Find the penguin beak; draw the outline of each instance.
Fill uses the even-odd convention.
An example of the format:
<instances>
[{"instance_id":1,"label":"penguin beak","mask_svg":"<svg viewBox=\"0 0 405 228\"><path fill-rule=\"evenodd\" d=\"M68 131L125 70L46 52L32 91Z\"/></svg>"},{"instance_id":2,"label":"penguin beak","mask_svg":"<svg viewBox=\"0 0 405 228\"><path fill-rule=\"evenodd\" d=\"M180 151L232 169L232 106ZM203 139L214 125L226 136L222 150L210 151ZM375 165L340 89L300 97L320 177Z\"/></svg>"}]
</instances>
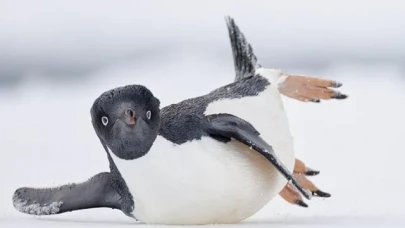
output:
<instances>
[{"instance_id":1,"label":"penguin beak","mask_svg":"<svg viewBox=\"0 0 405 228\"><path fill-rule=\"evenodd\" d=\"M126 124L130 126L134 126L136 123L137 117L136 119L135 111L133 109L129 108L125 110L123 115L122 116L121 120L126 123Z\"/></svg>"},{"instance_id":2,"label":"penguin beak","mask_svg":"<svg viewBox=\"0 0 405 228\"><path fill-rule=\"evenodd\" d=\"M129 112L126 113L128 114L122 115L118 118L110 128L107 133L99 136L101 142L105 148L107 152L111 153L120 158L128 160L137 158L145 155L148 151L153 142L149 144L149 145L145 143L145 139L147 140L149 135L147 123L143 120L142 116L137 116L133 115Z\"/></svg>"}]
</instances>

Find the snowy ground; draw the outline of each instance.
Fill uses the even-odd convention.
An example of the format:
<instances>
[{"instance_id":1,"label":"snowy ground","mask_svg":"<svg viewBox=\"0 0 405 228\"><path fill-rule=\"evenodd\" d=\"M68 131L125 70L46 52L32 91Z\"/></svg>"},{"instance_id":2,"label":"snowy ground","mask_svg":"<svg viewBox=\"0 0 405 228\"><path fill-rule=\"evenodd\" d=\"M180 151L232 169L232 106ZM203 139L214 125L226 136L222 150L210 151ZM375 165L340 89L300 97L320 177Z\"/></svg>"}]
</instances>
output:
<instances>
[{"instance_id":1,"label":"snowy ground","mask_svg":"<svg viewBox=\"0 0 405 228\"><path fill-rule=\"evenodd\" d=\"M306 209L292 206L277 198L257 214L239 225L247 227L302 227L325 226L348 227L405 227L404 192L405 184L401 175L404 149L403 143L405 132L404 110L405 86L403 72L391 66L340 66L321 70L295 69L299 73L312 74L342 81L344 85L341 89L351 97L345 101L331 101L318 104L305 104L286 99L286 105L295 139L297 156L314 168L321 170L321 175L312 178L321 189L331 193L332 197L328 199L313 198ZM16 188L24 186L50 186L84 180L98 172L108 170L107 158L91 127L89 109L94 99L104 91L113 87L133 83L146 85L159 97L164 105L192 96L200 95L233 80L233 66L221 66L212 62L189 59L182 70L177 58L158 69L153 65L141 67L119 66L94 73L91 78L75 84L51 85L46 82L30 80L18 90L0 94L1 143L2 147L0 163L0 227L126 227L137 224L119 211L108 209L98 209L82 211L47 217L34 217L15 212L10 197ZM171 83L179 85L174 88Z\"/></svg>"}]
</instances>

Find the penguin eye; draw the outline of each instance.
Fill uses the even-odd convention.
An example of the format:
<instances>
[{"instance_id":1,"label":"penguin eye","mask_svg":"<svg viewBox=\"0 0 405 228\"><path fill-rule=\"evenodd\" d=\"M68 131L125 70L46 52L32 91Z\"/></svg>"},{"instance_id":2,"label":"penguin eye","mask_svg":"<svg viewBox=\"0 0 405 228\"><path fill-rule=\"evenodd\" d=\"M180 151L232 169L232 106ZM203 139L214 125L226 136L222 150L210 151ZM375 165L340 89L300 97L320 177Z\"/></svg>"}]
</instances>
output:
<instances>
[{"instance_id":1,"label":"penguin eye","mask_svg":"<svg viewBox=\"0 0 405 228\"><path fill-rule=\"evenodd\" d=\"M147 119L150 119L151 117L151 111L147 111L146 114Z\"/></svg>"},{"instance_id":2,"label":"penguin eye","mask_svg":"<svg viewBox=\"0 0 405 228\"><path fill-rule=\"evenodd\" d=\"M107 126L108 122L108 118L105 116L104 115L101 119L102 122L104 126Z\"/></svg>"}]
</instances>

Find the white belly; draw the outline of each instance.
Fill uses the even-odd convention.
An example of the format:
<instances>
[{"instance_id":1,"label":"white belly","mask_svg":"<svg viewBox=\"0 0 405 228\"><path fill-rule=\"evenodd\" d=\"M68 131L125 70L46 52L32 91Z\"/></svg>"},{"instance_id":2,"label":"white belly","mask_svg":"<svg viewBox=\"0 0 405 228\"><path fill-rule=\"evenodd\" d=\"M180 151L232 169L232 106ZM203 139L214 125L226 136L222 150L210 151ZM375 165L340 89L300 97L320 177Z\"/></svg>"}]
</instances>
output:
<instances>
[{"instance_id":1,"label":"white belly","mask_svg":"<svg viewBox=\"0 0 405 228\"><path fill-rule=\"evenodd\" d=\"M136 160L128 161L119 159L112 154L114 161L126 182L134 198L135 203L134 216L143 222L153 224L197 224L234 223L244 220L257 212L279 193L288 181L262 156L236 140L226 144L207 137L198 141L188 142L181 145L176 145L159 136L156 140L148 154ZM244 119L249 122L260 132L262 137L272 146L276 154L289 170L293 171L294 161L293 141L290 132L287 118L279 92L273 83L258 96L238 99L217 101L207 107L205 114L224 113L229 113ZM273 82L272 75L268 75Z\"/></svg>"}]
</instances>

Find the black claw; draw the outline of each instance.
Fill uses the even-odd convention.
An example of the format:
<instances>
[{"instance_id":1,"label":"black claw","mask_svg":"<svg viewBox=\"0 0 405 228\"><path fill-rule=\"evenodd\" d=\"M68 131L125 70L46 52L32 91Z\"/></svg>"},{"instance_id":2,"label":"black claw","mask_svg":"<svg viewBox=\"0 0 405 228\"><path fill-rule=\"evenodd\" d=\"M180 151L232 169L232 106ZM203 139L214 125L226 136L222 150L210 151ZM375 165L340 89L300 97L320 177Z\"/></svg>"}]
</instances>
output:
<instances>
[{"instance_id":1,"label":"black claw","mask_svg":"<svg viewBox=\"0 0 405 228\"><path fill-rule=\"evenodd\" d=\"M295 203L300 206L303 207L307 208L308 206L306 203L301 200L296 200Z\"/></svg>"},{"instance_id":2,"label":"black claw","mask_svg":"<svg viewBox=\"0 0 405 228\"><path fill-rule=\"evenodd\" d=\"M331 194L329 193L324 192L320 190L317 190L312 192L313 196L326 197L331 197Z\"/></svg>"},{"instance_id":3,"label":"black claw","mask_svg":"<svg viewBox=\"0 0 405 228\"><path fill-rule=\"evenodd\" d=\"M312 102L319 103L321 101L318 99L311 99Z\"/></svg>"},{"instance_id":4,"label":"black claw","mask_svg":"<svg viewBox=\"0 0 405 228\"><path fill-rule=\"evenodd\" d=\"M338 88L342 86L342 83L338 82L334 82L329 86L333 88Z\"/></svg>"},{"instance_id":5,"label":"black claw","mask_svg":"<svg viewBox=\"0 0 405 228\"><path fill-rule=\"evenodd\" d=\"M331 97L331 98L338 99L346 99L348 96L339 92L335 92Z\"/></svg>"},{"instance_id":6,"label":"black claw","mask_svg":"<svg viewBox=\"0 0 405 228\"><path fill-rule=\"evenodd\" d=\"M305 175L310 176L315 176L319 174L320 172L321 171L313 170L307 170L305 173Z\"/></svg>"}]
</instances>

